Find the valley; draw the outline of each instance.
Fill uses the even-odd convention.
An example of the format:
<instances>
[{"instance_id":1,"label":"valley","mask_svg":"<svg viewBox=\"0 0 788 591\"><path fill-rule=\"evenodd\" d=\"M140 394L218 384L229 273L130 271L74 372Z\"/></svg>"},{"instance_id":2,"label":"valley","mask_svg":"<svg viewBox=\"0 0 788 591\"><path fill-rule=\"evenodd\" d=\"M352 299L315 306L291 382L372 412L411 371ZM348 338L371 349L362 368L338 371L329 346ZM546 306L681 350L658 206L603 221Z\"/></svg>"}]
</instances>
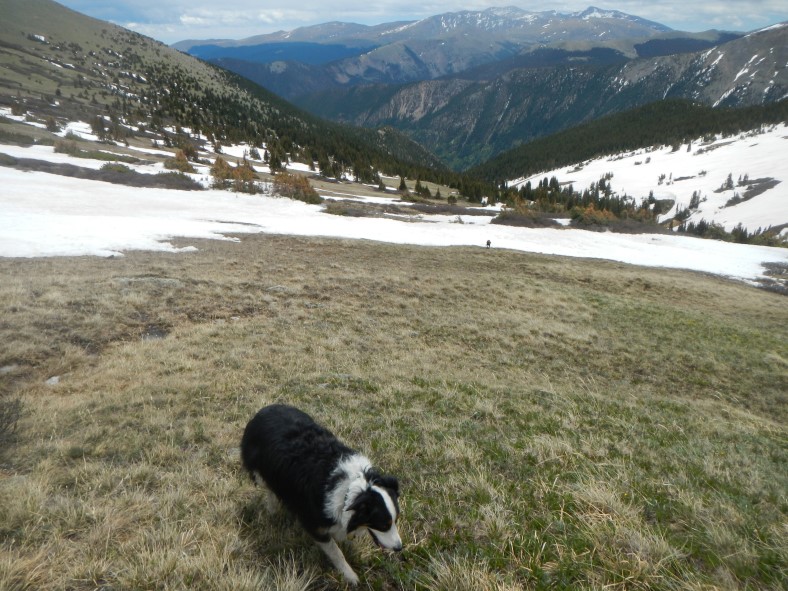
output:
<instances>
[{"instance_id":1,"label":"valley","mask_svg":"<svg viewBox=\"0 0 788 591\"><path fill-rule=\"evenodd\" d=\"M295 99L299 105L322 117L364 126L392 125L433 151L454 168L464 170L525 143L604 116L625 111L664 99L685 99L715 107L739 107L764 104L784 100L788 92L788 72L782 65L788 61L787 28L778 27L730 41L716 49L667 56L626 60L620 55L587 52L561 53L554 58L567 61L552 66L542 65L525 67L509 62L505 68L484 67L451 77L396 86L369 85L315 93Z\"/></svg>"},{"instance_id":2,"label":"valley","mask_svg":"<svg viewBox=\"0 0 788 591\"><path fill-rule=\"evenodd\" d=\"M73 122L57 135L46 130L43 122L33 126L29 116L14 116L6 111L5 124L0 124L0 137L18 138L19 144L0 144L0 176L6 189L0 201L5 209L5 227L0 233L0 256L120 255L130 249L172 250L172 239L215 237L223 240L234 234L261 233L331 236L407 244L483 246L489 239L496 248L613 260L643 265L695 269L782 290L783 278L769 266L788 264L786 249L739 245L672 234L654 220L621 230L613 223L589 225L571 209L539 213L524 202L484 205L468 200L447 185L382 176L377 184L354 181L350 176L334 179L321 175L309 163L289 162L276 172L248 144L225 145L220 155L205 148L198 150L186 173L173 170L179 148L155 147L139 139L115 145L99 141L88 123ZM696 142L693 153L685 148L635 151L550 172L565 183L574 182L578 192L606 177L613 195L638 206L651 194L662 203L671 202L662 214L663 219L718 224L730 232L737 226L776 237L784 228L772 220L788 220L783 176L773 180L758 195L735 205L727 202L748 189L741 175L752 176L753 182L781 166L781 149L788 137L783 125L735 137ZM277 196L276 182L285 172L308 178L316 199L304 203ZM220 159L239 172L245 165L253 173L249 184L217 188L215 168ZM510 215L524 212L532 227L512 227ZM519 191L527 182L535 186L545 175L510 182L510 190ZM717 189L735 171L740 183L719 195ZM744 159L753 163L748 172L732 168ZM134 186L158 187L141 195ZM654 171L651 181L643 174L646 169ZM658 175L671 178L659 183ZM690 203L697 192L698 204ZM408 195L399 187L404 181Z\"/></svg>"},{"instance_id":3,"label":"valley","mask_svg":"<svg viewBox=\"0 0 788 591\"><path fill-rule=\"evenodd\" d=\"M322 118L372 128L390 125L420 143L454 170L464 170L528 142L598 118L666 99L684 99L711 106L738 107L769 104L788 97L786 28L781 24L745 34L711 30L703 33L685 33L617 11L603 11L592 7L577 13L529 12L514 8L449 13L415 22L382 24L376 27L330 23L287 32L204 44L190 40L174 46L243 75ZM340 48L359 55L322 59Z\"/></svg>"}]
</instances>

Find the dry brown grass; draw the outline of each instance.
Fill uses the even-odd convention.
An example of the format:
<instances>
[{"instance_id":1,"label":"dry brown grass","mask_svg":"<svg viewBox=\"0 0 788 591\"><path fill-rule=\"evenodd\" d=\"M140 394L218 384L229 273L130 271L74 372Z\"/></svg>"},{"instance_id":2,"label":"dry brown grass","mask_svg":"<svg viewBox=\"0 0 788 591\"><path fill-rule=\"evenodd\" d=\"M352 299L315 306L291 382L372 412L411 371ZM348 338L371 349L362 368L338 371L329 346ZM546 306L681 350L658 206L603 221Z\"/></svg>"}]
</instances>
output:
<instances>
[{"instance_id":1,"label":"dry brown grass","mask_svg":"<svg viewBox=\"0 0 788 591\"><path fill-rule=\"evenodd\" d=\"M240 471L237 446L244 424L262 404L283 400L303 407L403 481L403 561L382 555L365 539L345 546L349 559L369 589L503 589L578 588L652 589L773 589L786 582L786 376L788 308L781 296L697 274L483 249L405 247L351 241L245 235L239 243L204 242L191 254L131 253L121 258L0 260L1 401L21 400L23 414L4 451L0 475L0 589L324 589L344 586L317 549L286 513L268 511L264 498Z\"/></svg>"}]
</instances>

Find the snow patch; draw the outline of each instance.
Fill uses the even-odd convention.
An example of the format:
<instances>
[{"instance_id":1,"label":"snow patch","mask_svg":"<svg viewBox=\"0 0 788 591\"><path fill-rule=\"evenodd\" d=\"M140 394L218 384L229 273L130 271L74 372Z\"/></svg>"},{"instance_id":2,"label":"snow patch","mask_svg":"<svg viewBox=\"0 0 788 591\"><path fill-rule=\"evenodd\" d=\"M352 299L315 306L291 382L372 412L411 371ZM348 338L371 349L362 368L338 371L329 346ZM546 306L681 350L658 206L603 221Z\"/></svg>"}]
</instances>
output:
<instances>
[{"instance_id":1,"label":"snow patch","mask_svg":"<svg viewBox=\"0 0 788 591\"><path fill-rule=\"evenodd\" d=\"M703 138L698 138L675 149L669 146L625 152L543 172L511 181L510 186L519 187L530 181L533 187L544 178L558 177L559 182L570 181L576 190L582 191L608 173L613 174L610 184L615 194L621 196L625 193L639 202L651 193L658 199L675 199L677 207L688 207L693 194L697 192L705 200L700 203L691 220L696 221L700 219L721 224L730 232L739 222L750 232L788 223L788 161L784 156L788 151L788 125L780 124L759 132L749 132L730 138L715 137L713 141L705 142ZM781 182L756 197L731 206L725 205L737 194L743 195L747 189L747 184L738 185L738 179L746 175L751 180L772 178ZM732 176L735 186L731 191L718 191L726 182L728 175Z\"/></svg>"},{"instance_id":2,"label":"snow patch","mask_svg":"<svg viewBox=\"0 0 788 591\"><path fill-rule=\"evenodd\" d=\"M267 233L308 236L326 236L434 246L471 245L483 247L489 239L497 248L579 257L599 258L641 265L693 269L751 281L762 276L764 262L788 263L788 252L783 249L732 244L680 236L629 235L558 229L530 229L488 224L489 219L466 216L444 216L425 215L423 220L408 219L354 218L327 214L323 207L277 197L235 194L226 191L208 190L197 193L163 189L141 189L0 167L0 256L21 257L60 256L117 256L128 250L187 252L194 250L193 246L175 247L171 242L175 237L236 240L228 235L247 233ZM0 145L0 152L32 150L27 155L54 158L54 153Z\"/></svg>"}]
</instances>

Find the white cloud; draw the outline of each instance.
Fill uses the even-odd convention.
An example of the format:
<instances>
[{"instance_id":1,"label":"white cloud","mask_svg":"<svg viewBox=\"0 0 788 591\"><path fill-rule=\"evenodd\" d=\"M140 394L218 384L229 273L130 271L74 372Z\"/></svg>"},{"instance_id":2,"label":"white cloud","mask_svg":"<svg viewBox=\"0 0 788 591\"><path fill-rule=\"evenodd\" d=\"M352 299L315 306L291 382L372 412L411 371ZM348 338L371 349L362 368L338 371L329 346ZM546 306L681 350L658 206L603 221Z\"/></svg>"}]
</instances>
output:
<instances>
[{"instance_id":1,"label":"white cloud","mask_svg":"<svg viewBox=\"0 0 788 591\"><path fill-rule=\"evenodd\" d=\"M188 27L201 27L206 25L212 21L205 18L188 15L181 15L180 19L180 23Z\"/></svg>"}]
</instances>

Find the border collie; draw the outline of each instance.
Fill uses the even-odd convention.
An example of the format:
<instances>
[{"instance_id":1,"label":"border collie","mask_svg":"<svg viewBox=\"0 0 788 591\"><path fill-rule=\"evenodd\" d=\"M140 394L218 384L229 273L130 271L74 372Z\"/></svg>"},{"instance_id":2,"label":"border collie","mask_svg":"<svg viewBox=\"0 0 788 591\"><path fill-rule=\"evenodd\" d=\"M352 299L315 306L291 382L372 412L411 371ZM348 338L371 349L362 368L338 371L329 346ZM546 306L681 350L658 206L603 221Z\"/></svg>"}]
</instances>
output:
<instances>
[{"instance_id":1,"label":"border collie","mask_svg":"<svg viewBox=\"0 0 788 591\"><path fill-rule=\"evenodd\" d=\"M243 465L257 484L265 484L295 516L349 583L356 585L360 580L349 565L336 542L344 540L351 532L366 529L379 547L396 551L403 549L397 527L399 486L396 478L382 475L373 468L369 459L340 442L330 431L319 425L307 414L291 406L276 404L262 408L247 424L240 444Z\"/></svg>"}]
</instances>

